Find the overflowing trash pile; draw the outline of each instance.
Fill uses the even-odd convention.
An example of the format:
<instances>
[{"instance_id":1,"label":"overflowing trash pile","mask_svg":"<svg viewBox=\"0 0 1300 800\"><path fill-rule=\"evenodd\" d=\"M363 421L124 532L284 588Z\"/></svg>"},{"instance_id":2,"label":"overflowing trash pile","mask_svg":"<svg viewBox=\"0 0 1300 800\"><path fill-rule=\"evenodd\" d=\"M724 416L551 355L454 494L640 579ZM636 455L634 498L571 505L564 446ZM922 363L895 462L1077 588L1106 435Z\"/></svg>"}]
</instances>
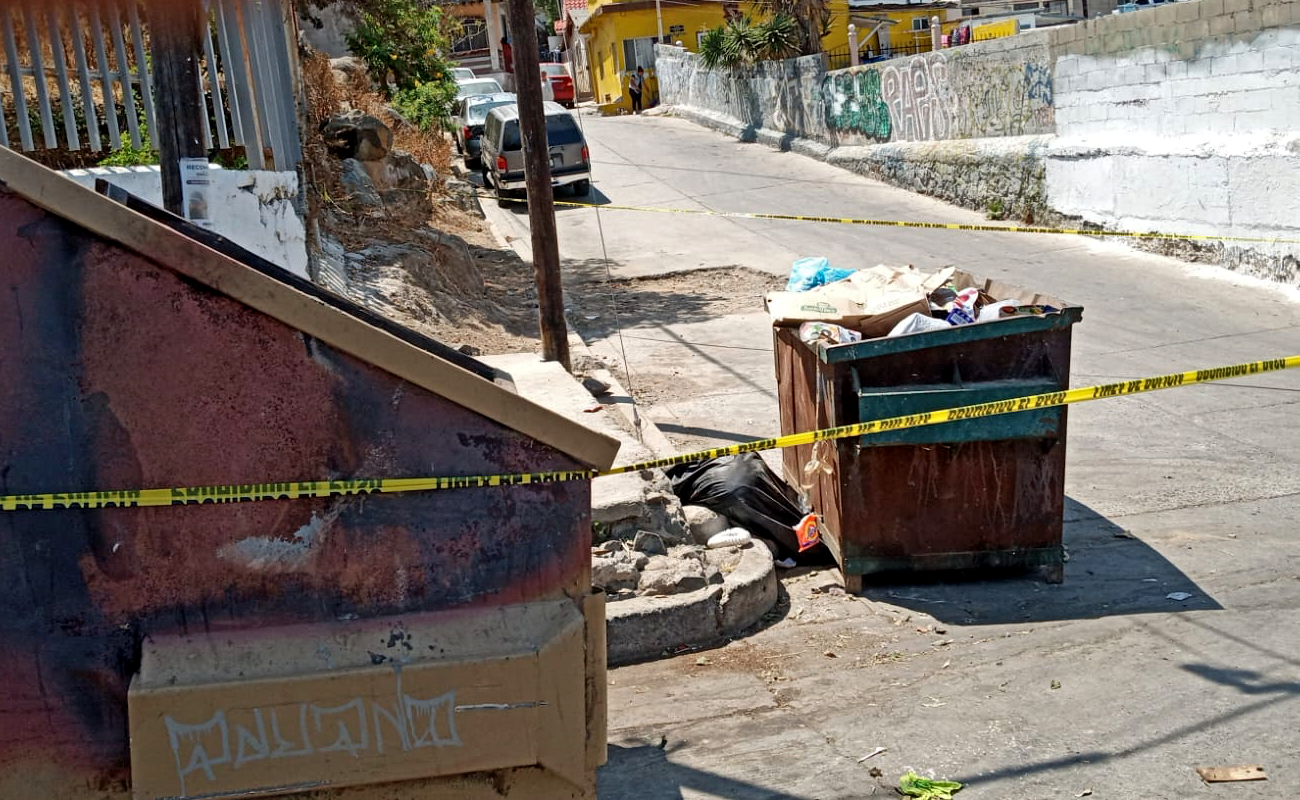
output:
<instances>
[{"instance_id":1,"label":"overflowing trash pile","mask_svg":"<svg viewBox=\"0 0 1300 800\"><path fill-rule=\"evenodd\" d=\"M804 258L794 262L786 291L769 293L764 300L775 325L798 326L800 339L811 346L820 343L830 346L849 344L865 339L910 335L1017 317L1055 313L1061 309L1047 303L1048 298L989 281L980 282L968 273L950 267L928 275L912 266L894 267L883 265L853 271L833 267L826 258Z\"/></svg>"}]
</instances>

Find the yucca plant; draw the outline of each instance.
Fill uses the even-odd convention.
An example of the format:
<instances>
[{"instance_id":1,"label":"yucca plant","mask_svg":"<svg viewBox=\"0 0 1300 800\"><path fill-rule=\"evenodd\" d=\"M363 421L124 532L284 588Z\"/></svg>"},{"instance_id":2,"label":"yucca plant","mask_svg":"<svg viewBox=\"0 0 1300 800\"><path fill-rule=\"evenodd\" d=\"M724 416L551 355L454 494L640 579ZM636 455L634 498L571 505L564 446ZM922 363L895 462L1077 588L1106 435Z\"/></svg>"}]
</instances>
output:
<instances>
[{"instance_id":1,"label":"yucca plant","mask_svg":"<svg viewBox=\"0 0 1300 800\"><path fill-rule=\"evenodd\" d=\"M723 66L723 49L724 29L720 26L706 32L699 42L699 57L706 68L713 69Z\"/></svg>"},{"instance_id":2,"label":"yucca plant","mask_svg":"<svg viewBox=\"0 0 1300 800\"><path fill-rule=\"evenodd\" d=\"M760 54L762 45L762 37L750 17L746 16L729 22L725 25L722 45L724 66L735 66L750 63L756 60Z\"/></svg>"},{"instance_id":3,"label":"yucca plant","mask_svg":"<svg viewBox=\"0 0 1300 800\"><path fill-rule=\"evenodd\" d=\"M802 46L800 29L797 19L791 14L784 12L778 12L769 19L758 25L755 30L760 57L764 59L779 60L790 58L799 55Z\"/></svg>"}]
</instances>

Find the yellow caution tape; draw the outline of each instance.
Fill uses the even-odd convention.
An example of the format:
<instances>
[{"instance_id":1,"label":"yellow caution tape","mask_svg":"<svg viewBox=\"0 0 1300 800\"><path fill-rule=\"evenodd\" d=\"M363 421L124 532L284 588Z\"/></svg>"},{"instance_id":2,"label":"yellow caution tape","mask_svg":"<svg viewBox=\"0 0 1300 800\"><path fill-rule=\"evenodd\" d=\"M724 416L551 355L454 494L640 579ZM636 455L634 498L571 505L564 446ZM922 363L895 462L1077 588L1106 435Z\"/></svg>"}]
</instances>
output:
<instances>
[{"instance_id":1,"label":"yellow caution tape","mask_svg":"<svg viewBox=\"0 0 1300 800\"><path fill-rule=\"evenodd\" d=\"M92 509L116 507L145 507L343 496L377 493L396 493L536 484L582 480L751 452L811 444L818 441L831 440L1030 410L1041 409L1217 381L1300 367L1299 355L1028 396L865 422L765 439L611 468L605 471L583 470L458 477L388 478L265 483L111 491L0 495L0 511L47 509Z\"/></svg>"},{"instance_id":2,"label":"yellow caution tape","mask_svg":"<svg viewBox=\"0 0 1300 800\"><path fill-rule=\"evenodd\" d=\"M703 209L582 203L555 200L555 206L668 214L681 214L743 219L789 221L887 227L1007 233L1051 234L1107 237L1279 244L1300 244L1299 239L1179 233L1144 232L1115 230L1059 228L1055 227L933 222L749 212L732 212ZM480 198L492 198L515 203L527 203L527 198L497 198L493 195L479 194Z\"/></svg>"}]
</instances>

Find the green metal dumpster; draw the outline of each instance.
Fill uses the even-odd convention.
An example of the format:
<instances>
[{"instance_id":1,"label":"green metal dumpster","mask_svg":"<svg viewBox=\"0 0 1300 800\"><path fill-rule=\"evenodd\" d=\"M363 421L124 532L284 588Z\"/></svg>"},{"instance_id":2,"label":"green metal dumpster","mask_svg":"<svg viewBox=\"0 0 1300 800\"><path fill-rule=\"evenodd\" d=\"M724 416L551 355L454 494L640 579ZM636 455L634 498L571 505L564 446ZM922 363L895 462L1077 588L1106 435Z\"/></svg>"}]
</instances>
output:
<instances>
[{"instance_id":1,"label":"green metal dumpster","mask_svg":"<svg viewBox=\"0 0 1300 800\"><path fill-rule=\"evenodd\" d=\"M822 520L822 536L842 570L847 591L860 591L863 576L886 572L1041 566L1050 583L1063 580L1062 535L1067 409L1061 406L881 433L783 450L784 471L791 486L804 486ZM977 284L993 297L1054 306L1060 311L1040 316L1024 316L840 345L804 344L793 327L774 327L774 348L783 434L1062 390L1069 387L1071 328L1082 316L1082 307L986 280ZM819 469L804 469L816 457Z\"/></svg>"}]
</instances>

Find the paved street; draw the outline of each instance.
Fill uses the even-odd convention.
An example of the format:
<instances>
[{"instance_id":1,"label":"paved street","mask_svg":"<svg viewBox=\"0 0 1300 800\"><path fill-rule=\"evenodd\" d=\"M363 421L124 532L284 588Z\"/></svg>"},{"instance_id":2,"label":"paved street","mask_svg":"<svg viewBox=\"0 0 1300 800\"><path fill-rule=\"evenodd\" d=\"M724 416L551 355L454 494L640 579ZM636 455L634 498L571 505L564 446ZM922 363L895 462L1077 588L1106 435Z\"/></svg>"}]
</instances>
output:
<instances>
[{"instance_id":1,"label":"paved street","mask_svg":"<svg viewBox=\"0 0 1300 800\"><path fill-rule=\"evenodd\" d=\"M768 628L723 648L610 671L610 763L602 772L602 798L843 798L890 795L905 768L967 782L962 799L1290 797L1300 783L1300 617L1300 562L1295 544L1300 517L1300 370L1074 406L1070 411L1066 541L1071 557L1061 587L1030 580L875 586L857 600L834 593L835 573L801 571L785 580L789 598ZM704 216L566 208L559 211L561 255L583 310L599 305L599 290L578 280L603 276L602 228L613 278L636 278L702 268L739 266L783 277L798 256L826 255L839 267L910 263L927 270L951 265L1062 297L1086 308L1074 335L1072 382L1077 386L1300 353L1300 296L1292 291L1104 243L1064 236L996 234L727 219ZM982 223L983 216L874 182L803 157L742 144L675 118L583 118L594 162L594 198L621 205ZM721 317L694 312L688 275L668 298L637 294L637 307L573 320L597 353L628 363L632 393L652 398L642 411L682 448L774 434L778 428L770 333L760 300ZM1193 766L1263 763L1270 780L1206 787ZM505 235L527 241L524 210L488 207L488 216Z\"/></svg>"}]
</instances>

